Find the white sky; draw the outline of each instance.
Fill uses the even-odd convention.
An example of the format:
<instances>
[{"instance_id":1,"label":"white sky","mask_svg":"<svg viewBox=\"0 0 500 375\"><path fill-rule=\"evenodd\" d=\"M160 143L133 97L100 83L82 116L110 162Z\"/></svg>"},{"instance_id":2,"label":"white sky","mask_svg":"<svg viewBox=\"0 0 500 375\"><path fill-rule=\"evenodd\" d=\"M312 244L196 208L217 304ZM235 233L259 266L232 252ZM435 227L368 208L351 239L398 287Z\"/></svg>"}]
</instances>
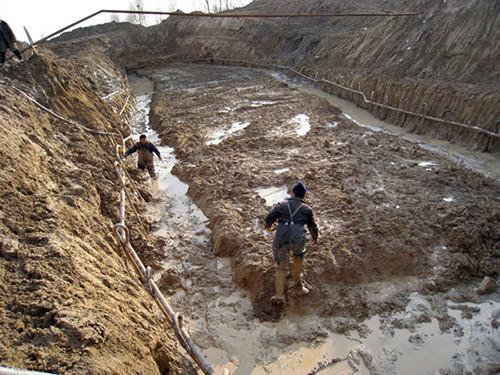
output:
<instances>
[{"instance_id":1,"label":"white sky","mask_svg":"<svg viewBox=\"0 0 500 375\"><path fill-rule=\"evenodd\" d=\"M53 0L0 0L0 18L9 23L19 40L28 41L22 26L26 26L32 36L36 40L101 9L111 9L128 10L130 0L73 0L69 1ZM168 11L170 3L175 3L175 8L187 12L203 9L203 0L144 0L145 10L157 10ZM108 22L110 21L110 15L100 15L75 27L79 27ZM237 0L233 2L246 6L251 0ZM148 16L152 24L156 23L156 16Z\"/></svg>"}]
</instances>

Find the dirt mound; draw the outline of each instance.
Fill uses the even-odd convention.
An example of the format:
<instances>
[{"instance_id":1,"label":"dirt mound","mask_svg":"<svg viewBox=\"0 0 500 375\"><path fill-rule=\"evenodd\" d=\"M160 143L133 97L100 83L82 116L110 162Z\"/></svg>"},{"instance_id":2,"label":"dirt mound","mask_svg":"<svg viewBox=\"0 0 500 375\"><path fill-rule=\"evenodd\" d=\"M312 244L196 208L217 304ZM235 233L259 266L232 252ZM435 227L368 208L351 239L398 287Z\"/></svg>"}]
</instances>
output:
<instances>
[{"instance_id":1,"label":"dirt mound","mask_svg":"<svg viewBox=\"0 0 500 375\"><path fill-rule=\"evenodd\" d=\"M66 117L98 130L128 132L118 114L128 91L124 77L112 62L101 56L93 61L90 52L86 51L87 58L76 63L55 58L50 52L44 51L27 62L2 72L0 100L0 125L4 140L0 155L0 278L0 362L4 365L63 373L98 373L102 374L131 373L153 374L168 369L170 374L189 372L162 315L138 280L134 271L126 262L112 233L112 224L116 221L118 188L113 167L113 146L108 138L100 138L82 131L43 112L13 89L13 85L27 92L43 104ZM149 240L135 231L134 243L141 250L148 249ZM116 97L101 99L119 88L125 91ZM130 225L137 227L137 223L131 218Z\"/></svg>"}]
</instances>

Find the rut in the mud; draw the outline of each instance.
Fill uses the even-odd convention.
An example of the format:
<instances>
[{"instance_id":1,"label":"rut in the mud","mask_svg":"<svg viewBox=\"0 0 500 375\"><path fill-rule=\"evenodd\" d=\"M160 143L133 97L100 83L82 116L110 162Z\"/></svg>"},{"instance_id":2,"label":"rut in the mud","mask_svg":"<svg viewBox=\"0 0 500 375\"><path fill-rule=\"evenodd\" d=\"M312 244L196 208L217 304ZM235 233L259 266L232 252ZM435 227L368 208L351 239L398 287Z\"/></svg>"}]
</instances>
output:
<instances>
[{"instance_id":1,"label":"rut in the mud","mask_svg":"<svg viewBox=\"0 0 500 375\"><path fill-rule=\"evenodd\" d=\"M357 128L326 103L271 79L267 73L249 70L193 66L174 66L158 70L141 71L155 82L151 113L151 124L175 151L179 160L172 170L190 185L188 190L170 175L171 164L158 164L163 184L161 201L149 205L158 235L167 237L165 260L157 274L176 309L188 317L188 325L197 343L203 347L211 363L219 370L226 368L235 374L296 373L401 373L410 374L449 369L453 372L468 368L491 371L496 355L491 343L495 341L495 331L489 322L498 307L497 297L478 299L469 286L461 286L453 264L454 248L446 241L447 229L442 229L435 244L431 238L438 216L472 204L486 213L491 202L499 203L494 196L495 183L455 166L453 162L414 144L372 129ZM305 179L311 187L311 202L317 206L323 244L309 252L306 275L316 288L310 297L290 302L287 317L278 323L262 322L255 316L265 317L273 287L270 254L270 237L262 228L260 220L270 205L283 197L287 186L297 179ZM204 227L204 217L184 194L186 190L202 208L209 220L211 231ZM495 267L485 261L466 272L479 276L482 267ZM424 197L438 205L437 217L433 208L418 204ZM389 220L395 231L378 233L384 220ZM475 346L487 360L481 363L469 351ZM481 336L472 327L472 315L481 328ZM483 188L483 198L478 198L474 189ZM419 180L421 191L411 187ZM365 235L369 242L355 242ZM323 202L331 193L335 200ZM465 319L457 311L469 312ZM361 226L363 232L349 232ZM360 272L369 273L364 277L356 276Z\"/></svg>"}]
</instances>

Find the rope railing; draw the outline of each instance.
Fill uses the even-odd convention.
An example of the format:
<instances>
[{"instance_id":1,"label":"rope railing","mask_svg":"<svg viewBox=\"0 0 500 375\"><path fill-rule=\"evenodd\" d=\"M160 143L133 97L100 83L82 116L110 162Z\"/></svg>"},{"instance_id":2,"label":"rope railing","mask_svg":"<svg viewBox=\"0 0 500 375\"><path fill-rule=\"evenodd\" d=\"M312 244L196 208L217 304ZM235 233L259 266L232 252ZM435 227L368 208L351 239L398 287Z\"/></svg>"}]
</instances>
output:
<instances>
[{"instance_id":1,"label":"rope railing","mask_svg":"<svg viewBox=\"0 0 500 375\"><path fill-rule=\"evenodd\" d=\"M121 156L126 147L124 142L116 147L116 153L115 170L121 186L120 194L119 215L119 221L114 227L115 233L122 244L128 256L132 261L142 280L160 308L171 324L174 330L176 336L183 347L197 364L204 374L214 374L213 370L201 351L192 340L189 334L183 325L183 320L181 315L175 313L163 295L152 277L151 268L144 265L135 251L130 242L130 233L125 223L126 207L126 185L124 169Z\"/></svg>"},{"instance_id":2,"label":"rope railing","mask_svg":"<svg viewBox=\"0 0 500 375\"><path fill-rule=\"evenodd\" d=\"M496 133L485 129L481 127L462 123L445 119L392 106L374 101L368 98L365 93L359 90L348 87L337 82L322 78L315 78L320 76L316 73L314 78L305 74L295 69L295 68L272 63L264 63L244 60L213 58L203 58L199 59L184 60L187 63L201 63L205 62L214 63L220 63L223 65L229 65L244 66L265 69L278 69L282 71L287 71L314 83L320 83L334 86L360 96L364 102L380 108L384 108L396 112L401 113L420 118L423 120L428 120L455 126L459 127L478 133L485 135L491 138L500 139L500 133Z\"/></svg>"},{"instance_id":3,"label":"rope railing","mask_svg":"<svg viewBox=\"0 0 500 375\"><path fill-rule=\"evenodd\" d=\"M214 371L205 358L202 352L193 341L183 324L183 319L181 315L175 313L153 279L150 267L145 267L138 255L131 244L130 239L130 232L125 222L126 208L126 199L128 198L132 203L132 207L143 230L145 231L145 227L131 198L126 188L126 182L127 180L137 193L138 190L123 164L121 156L126 147L125 143L131 136L124 138L121 133L105 132L89 128L73 120L64 117L43 105L22 90L18 88L10 82L0 80L0 84L7 84L15 91L31 102L39 108L54 117L93 135L110 137L115 147L115 156L114 167L117 174L120 186L119 211L119 222L113 226L113 230L125 250L125 253L138 273L145 286L171 325L174 331L176 337L182 346L200 368L204 374L213 375ZM0 367L0 375L34 375L43 373L30 372L26 370L19 370ZM128 97L120 113L124 112L125 108L130 102L130 97ZM115 138L120 138L120 143L117 142Z\"/></svg>"}]
</instances>

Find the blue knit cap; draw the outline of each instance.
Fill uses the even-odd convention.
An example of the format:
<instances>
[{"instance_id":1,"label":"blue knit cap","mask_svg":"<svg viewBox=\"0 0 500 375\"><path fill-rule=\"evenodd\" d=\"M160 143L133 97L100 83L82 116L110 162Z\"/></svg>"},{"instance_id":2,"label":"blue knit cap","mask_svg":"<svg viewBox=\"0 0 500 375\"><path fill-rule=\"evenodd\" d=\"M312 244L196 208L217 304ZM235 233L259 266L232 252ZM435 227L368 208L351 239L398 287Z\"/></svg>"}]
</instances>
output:
<instances>
[{"instance_id":1,"label":"blue knit cap","mask_svg":"<svg viewBox=\"0 0 500 375\"><path fill-rule=\"evenodd\" d=\"M299 198L304 199L306 191L307 191L306 187L303 183L299 181L293 186L292 191L298 199Z\"/></svg>"}]
</instances>

